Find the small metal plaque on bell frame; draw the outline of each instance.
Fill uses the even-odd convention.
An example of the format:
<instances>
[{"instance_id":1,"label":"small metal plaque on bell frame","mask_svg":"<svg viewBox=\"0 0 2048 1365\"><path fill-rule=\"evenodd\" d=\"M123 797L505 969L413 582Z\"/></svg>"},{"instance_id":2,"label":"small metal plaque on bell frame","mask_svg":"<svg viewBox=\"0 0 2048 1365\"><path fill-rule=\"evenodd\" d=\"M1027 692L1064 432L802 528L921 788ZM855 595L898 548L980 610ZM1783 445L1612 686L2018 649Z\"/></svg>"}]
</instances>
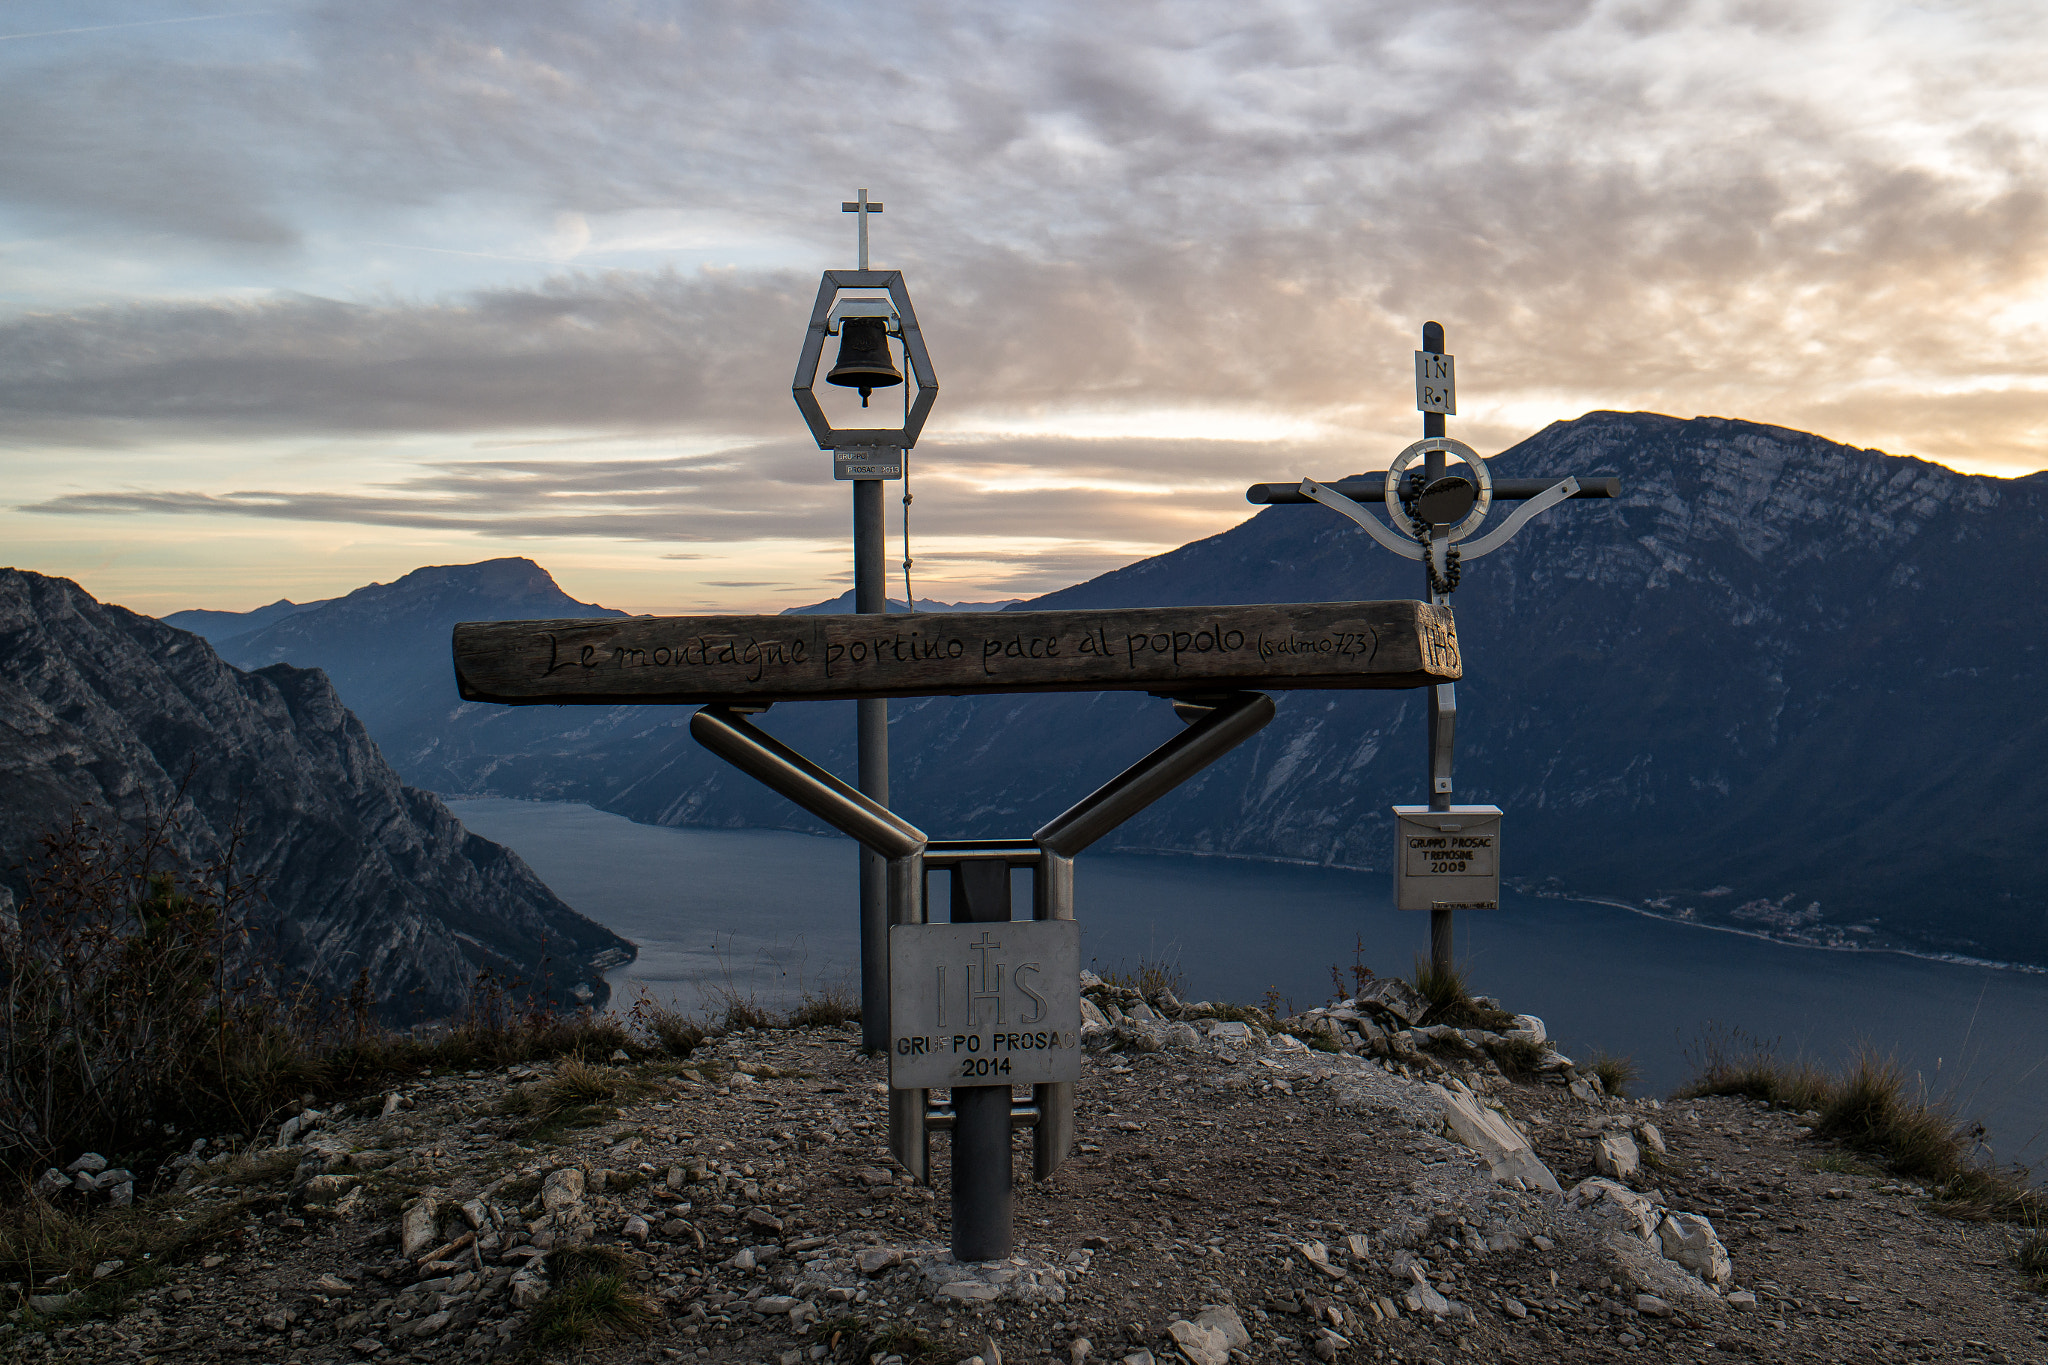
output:
<instances>
[{"instance_id":1,"label":"small metal plaque on bell frame","mask_svg":"<svg viewBox=\"0 0 2048 1365\"><path fill-rule=\"evenodd\" d=\"M833 450L834 480L894 480L903 478L903 459L901 449L886 447L847 447Z\"/></svg>"},{"instance_id":2,"label":"small metal plaque on bell frame","mask_svg":"<svg viewBox=\"0 0 2048 1365\"><path fill-rule=\"evenodd\" d=\"M891 926L890 933L890 1085L898 1089L1076 1082L1080 1076L1079 926L1070 920Z\"/></svg>"},{"instance_id":3,"label":"small metal plaque on bell frame","mask_svg":"<svg viewBox=\"0 0 2048 1365\"><path fill-rule=\"evenodd\" d=\"M1473 805L1432 812L1427 806L1396 806L1395 906L1403 910L1498 909L1500 890L1500 829L1503 811L1495 805Z\"/></svg>"}]
</instances>

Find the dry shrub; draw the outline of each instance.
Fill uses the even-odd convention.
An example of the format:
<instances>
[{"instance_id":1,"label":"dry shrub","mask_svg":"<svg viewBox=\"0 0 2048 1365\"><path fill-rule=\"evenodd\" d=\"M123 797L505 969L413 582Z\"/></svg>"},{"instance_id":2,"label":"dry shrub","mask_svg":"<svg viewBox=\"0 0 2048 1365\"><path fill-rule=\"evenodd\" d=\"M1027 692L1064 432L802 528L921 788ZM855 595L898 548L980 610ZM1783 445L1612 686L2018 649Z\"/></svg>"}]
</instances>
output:
<instances>
[{"instance_id":1,"label":"dry shrub","mask_svg":"<svg viewBox=\"0 0 2048 1365\"><path fill-rule=\"evenodd\" d=\"M658 1002L642 985L627 1017L636 1031L652 1040L661 1051L680 1059L688 1059L709 1035L704 1026L674 1007L673 1003Z\"/></svg>"},{"instance_id":2,"label":"dry shrub","mask_svg":"<svg viewBox=\"0 0 2048 1365\"><path fill-rule=\"evenodd\" d=\"M0 1168L21 1174L80 1149L122 1155L138 1170L172 1148L171 1132L259 1131L297 1100L358 1093L390 1075L440 1067L471 1068L583 1054L606 1056L631 1042L624 1022L586 1010L566 1014L486 970L478 972L464 1014L440 1037L396 1034L378 1023L366 972L340 1001L322 1001L308 988L286 989L240 967L258 957L245 922L255 891L234 869L235 840L214 864L175 867L173 821L159 818L134 836L102 829L83 811L42 839L40 856L20 868L27 889L19 909L0 923Z\"/></svg>"},{"instance_id":3,"label":"dry shrub","mask_svg":"<svg viewBox=\"0 0 2048 1365\"><path fill-rule=\"evenodd\" d=\"M861 1017L860 1003L849 986L843 985L823 988L817 993L805 991L800 1004L791 1012L788 1023L793 1027L836 1027L859 1021Z\"/></svg>"},{"instance_id":4,"label":"dry shrub","mask_svg":"<svg viewBox=\"0 0 2048 1365\"><path fill-rule=\"evenodd\" d=\"M243 915L251 890L235 873L233 844L216 863L183 871L172 869L174 825L161 819L134 838L99 828L83 810L41 839L41 856L21 868L27 888L19 909L0 925L0 993L7 1007L0 1028L0 1163L20 1169L86 1146L127 1146L156 1140L168 1124L230 1123L249 1127L308 1080L311 1069L281 1060L267 1020L286 1009L251 980L230 975L247 936Z\"/></svg>"}]
</instances>

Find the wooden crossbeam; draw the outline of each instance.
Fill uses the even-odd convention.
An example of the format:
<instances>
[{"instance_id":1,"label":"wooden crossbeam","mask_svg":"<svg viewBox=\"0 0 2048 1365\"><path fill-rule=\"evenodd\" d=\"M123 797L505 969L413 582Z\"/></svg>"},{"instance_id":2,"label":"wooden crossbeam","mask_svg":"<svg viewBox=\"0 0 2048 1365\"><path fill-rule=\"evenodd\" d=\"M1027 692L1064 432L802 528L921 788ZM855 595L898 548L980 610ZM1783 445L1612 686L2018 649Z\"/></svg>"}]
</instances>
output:
<instances>
[{"instance_id":1,"label":"wooden crossbeam","mask_svg":"<svg viewBox=\"0 0 2048 1365\"><path fill-rule=\"evenodd\" d=\"M1194 695L1244 690L1406 688L1456 680L1462 675L1455 625L1450 611L1415 600L1107 610L879 615L728 616L463 623L454 627L454 660L460 694L465 699L510 704L711 704L1024 692L1133 690Z\"/></svg>"}]
</instances>

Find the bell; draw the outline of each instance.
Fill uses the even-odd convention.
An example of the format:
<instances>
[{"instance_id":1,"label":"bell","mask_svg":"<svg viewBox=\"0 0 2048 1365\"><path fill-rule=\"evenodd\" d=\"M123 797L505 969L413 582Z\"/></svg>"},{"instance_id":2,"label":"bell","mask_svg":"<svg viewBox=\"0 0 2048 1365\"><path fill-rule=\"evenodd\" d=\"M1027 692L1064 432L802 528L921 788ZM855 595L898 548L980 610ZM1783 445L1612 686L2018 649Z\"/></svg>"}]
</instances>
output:
<instances>
[{"instance_id":1,"label":"bell","mask_svg":"<svg viewBox=\"0 0 2048 1365\"><path fill-rule=\"evenodd\" d=\"M895 366L888 342L886 320L878 317L847 317L841 323L841 347L836 364L826 377L828 383L858 389L865 409L872 390L901 384L904 379Z\"/></svg>"}]
</instances>

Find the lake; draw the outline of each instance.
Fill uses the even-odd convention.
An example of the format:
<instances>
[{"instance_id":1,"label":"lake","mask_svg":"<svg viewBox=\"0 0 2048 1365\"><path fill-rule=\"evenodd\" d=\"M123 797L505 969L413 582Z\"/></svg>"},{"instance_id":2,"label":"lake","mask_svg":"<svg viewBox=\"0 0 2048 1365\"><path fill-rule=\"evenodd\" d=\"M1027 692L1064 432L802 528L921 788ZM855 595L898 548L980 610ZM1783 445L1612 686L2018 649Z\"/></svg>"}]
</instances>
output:
<instances>
[{"instance_id":1,"label":"lake","mask_svg":"<svg viewBox=\"0 0 2048 1365\"><path fill-rule=\"evenodd\" d=\"M1997 1157L2037 1164L2048 1155L2048 974L1959 965L1892 954L1799 948L1652 918L1603 904L1509 896L1499 912L1461 912L1456 943L1472 989L1542 1018L1564 1052L1578 1058L1594 1050L1630 1055L1641 1069L1640 1093L1666 1095L1690 1076L1701 1038L1727 1028L1779 1042L1780 1052L1835 1063L1865 1045L1891 1054L1986 1127ZM516 850L565 901L639 945L640 959L611 973L614 1008L627 1009L640 989L691 1010L728 991L780 1005L811 989L858 988L856 848L847 840L781 832L653 828L581 805L484 798L448 803L467 828ZM1184 998L1259 1002L1269 991L1299 1009L1332 997L1332 971L1361 963L1379 975L1407 974L1428 940L1427 915L1393 911L1388 877L1378 874L1226 859L1088 852L1076 861L1076 909L1083 933L1082 961L1099 971L1162 962L1184 975ZM1019 908L1029 904L1018 873Z\"/></svg>"}]
</instances>

